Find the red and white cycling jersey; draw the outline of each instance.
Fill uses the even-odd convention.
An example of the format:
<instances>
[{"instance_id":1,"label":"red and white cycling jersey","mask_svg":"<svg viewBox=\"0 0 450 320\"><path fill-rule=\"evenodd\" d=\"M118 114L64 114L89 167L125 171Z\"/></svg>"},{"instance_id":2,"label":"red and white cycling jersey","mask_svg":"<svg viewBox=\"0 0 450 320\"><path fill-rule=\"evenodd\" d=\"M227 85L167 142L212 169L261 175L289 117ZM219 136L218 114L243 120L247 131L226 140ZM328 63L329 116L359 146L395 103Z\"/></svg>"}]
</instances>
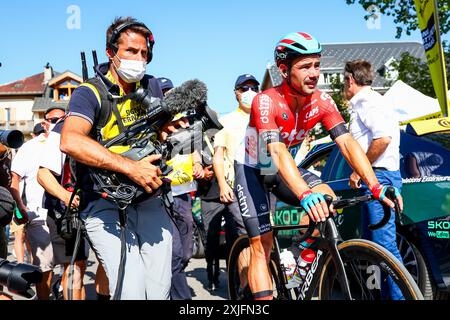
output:
<instances>
[{"instance_id":1,"label":"red and white cycling jersey","mask_svg":"<svg viewBox=\"0 0 450 320\"><path fill-rule=\"evenodd\" d=\"M317 90L312 94L300 98L301 109L297 110L289 106L286 98L287 86L285 83L283 85L269 89L257 95L254 99L252 105L250 119L246 135L239 148L236 155L236 160L241 163L254 167L265 166L269 163L261 163L261 152L265 153L264 157L267 158L267 152L263 146L274 141L282 141L290 149L295 149L290 152L294 157L301 143L309 132L317 123L321 122L325 129L329 131L337 125L345 122L338 110L336 105L331 96L324 92Z\"/></svg>"}]
</instances>

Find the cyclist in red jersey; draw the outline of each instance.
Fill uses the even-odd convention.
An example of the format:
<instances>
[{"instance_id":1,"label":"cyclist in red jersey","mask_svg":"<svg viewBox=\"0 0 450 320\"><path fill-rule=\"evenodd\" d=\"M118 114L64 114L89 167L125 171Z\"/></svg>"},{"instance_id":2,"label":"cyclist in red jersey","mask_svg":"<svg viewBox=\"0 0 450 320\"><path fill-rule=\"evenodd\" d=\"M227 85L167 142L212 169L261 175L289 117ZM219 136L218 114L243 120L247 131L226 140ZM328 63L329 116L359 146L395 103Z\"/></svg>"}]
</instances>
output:
<instances>
[{"instance_id":1,"label":"cyclist in red jersey","mask_svg":"<svg viewBox=\"0 0 450 320\"><path fill-rule=\"evenodd\" d=\"M333 191L316 176L305 170L297 168L294 161L295 153L309 131L319 122L323 125L340 149L348 163L367 185L377 199L390 206L395 206L385 195L386 187L379 184L365 153L349 133L344 121L331 97L327 94L317 89L320 73L320 54L322 49L320 43L311 35L301 32L295 32L287 35L278 42L275 51L275 60L283 78L282 84L258 94L253 100L250 119L246 137L236 155L235 169L236 175L235 191L243 218L250 240L250 262L248 270L248 280L254 299L263 300L273 299L272 281L268 268L273 241L270 220L268 189L268 180L273 193L280 199L296 206L301 205L307 212L309 218L316 222L325 221L330 214L322 194L334 195ZM401 195L395 190L402 211L403 205ZM276 171L276 179L266 179ZM274 181L280 186L273 187Z\"/></svg>"}]
</instances>

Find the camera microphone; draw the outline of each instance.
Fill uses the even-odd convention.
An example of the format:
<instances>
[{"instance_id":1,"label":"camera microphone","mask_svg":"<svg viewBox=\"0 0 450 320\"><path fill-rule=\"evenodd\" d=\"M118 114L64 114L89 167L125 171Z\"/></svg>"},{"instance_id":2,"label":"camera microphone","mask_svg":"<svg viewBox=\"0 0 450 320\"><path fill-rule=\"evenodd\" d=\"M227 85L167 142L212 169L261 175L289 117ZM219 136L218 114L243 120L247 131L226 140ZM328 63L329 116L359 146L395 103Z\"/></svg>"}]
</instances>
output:
<instances>
[{"instance_id":1,"label":"camera microphone","mask_svg":"<svg viewBox=\"0 0 450 320\"><path fill-rule=\"evenodd\" d=\"M205 84L201 81L197 79L185 81L181 86L174 88L168 92L164 100L168 108L174 115L182 112L189 111L194 111L198 107L206 104L207 100L207 88Z\"/></svg>"},{"instance_id":2,"label":"camera microphone","mask_svg":"<svg viewBox=\"0 0 450 320\"><path fill-rule=\"evenodd\" d=\"M167 95L162 102L160 98L151 97L150 92L144 89L140 88L128 96L127 98L132 99L146 107L146 114L142 119L134 125L139 125L144 122L151 124L154 128L158 129L167 122L171 120L177 114L188 111L194 111L197 107L205 105L207 100L207 88L205 84L199 80L195 79L184 82L181 86L173 88Z\"/></svg>"}]
</instances>

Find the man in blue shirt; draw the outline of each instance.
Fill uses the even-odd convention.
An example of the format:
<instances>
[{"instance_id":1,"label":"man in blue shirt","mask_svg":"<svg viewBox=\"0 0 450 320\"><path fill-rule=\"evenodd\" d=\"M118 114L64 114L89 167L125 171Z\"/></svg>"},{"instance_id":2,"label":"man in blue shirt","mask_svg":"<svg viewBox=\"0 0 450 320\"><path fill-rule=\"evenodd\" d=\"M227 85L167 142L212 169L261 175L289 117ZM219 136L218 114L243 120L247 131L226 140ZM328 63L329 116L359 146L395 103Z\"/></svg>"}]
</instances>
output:
<instances>
[{"instance_id":1,"label":"man in blue shirt","mask_svg":"<svg viewBox=\"0 0 450 320\"><path fill-rule=\"evenodd\" d=\"M126 260L122 276L118 282L119 267L121 259L121 225L119 218L119 207L117 203L101 197L98 185L94 185L88 174L80 175L84 179L81 183L81 197L80 210L92 248L101 262L108 277L111 296L122 299L169 299L171 275L172 229L170 221L158 192L163 183L160 177L162 173L156 163L162 155L150 155L136 162L119 154L131 149L129 145L116 145L106 148L99 142L109 141L119 135L121 131L146 114L145 106L140 103L125 96L140 87L146 87L153 97L162 99L163 95L155 77L145 75L147 63L151 61L154 41L151 31L143 24L132 18L116 18L107 31L107 45L106 52L110 63L99 65L96 71L97 84L103 85L111 101L115 101L115 105L102 127L98 128L102 115L101 110L107 103L98 88L90 83L84 83L74 91L69 104L69 113L64 125L61 136L61 150L85 166L122 174L146 191L145 196L129 204L126 209L127 222L125 231L126 247ZM116 292L116 284L122 284L119 296ZM170 131L167 124L160 132Z\"/></svg>"}]
</instances>

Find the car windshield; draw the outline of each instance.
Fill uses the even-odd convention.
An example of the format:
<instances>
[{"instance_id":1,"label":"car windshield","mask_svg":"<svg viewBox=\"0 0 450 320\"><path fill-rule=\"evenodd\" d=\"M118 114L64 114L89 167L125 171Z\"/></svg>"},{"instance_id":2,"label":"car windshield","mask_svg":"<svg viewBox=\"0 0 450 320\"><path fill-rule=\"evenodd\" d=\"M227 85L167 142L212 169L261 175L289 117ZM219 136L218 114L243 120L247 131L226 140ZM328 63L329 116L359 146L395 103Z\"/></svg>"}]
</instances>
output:
<instances>
[{"instance_id":1,"label":"car windshield","mask_svg":"<svg viewBox=\"0 0 450 320\"><path fill-rule=\"evenodd\" d=\"M436 133L419 137L409 135L405 135L402 137L401 148L401 168L402 176L406 178L420 178L434 176L450 176L450 162L445 160L450 158L450 133Z\"/></svg>"},{"instance_id":2,"label":"car windshield","mask_svg":"<svg viewBox=\"0 0 450 320\"><path fill-rule=\"evenodd\" d=\"M450 150L450 131L443 133L439 133L431 134L423 136L423 138L436 142L444 148L448 150Z\"/></svg>"},{"instance_id":3,"label":"car windshield","mask_svg":"<svg viewBox=\"0 0 450 320\"><path fill-rule=\"evenodd\" d=\"M438 176L442 176L446 177L450 176L450 149L450 132L437 133L419 137L411 134L401 133L400 154L400 170L403 178L418 178ZM345 179L349 177L352 172L352 170L340 153L333 167L333 173L331 177L334 180ZM332 152L339 152L339 149Z\"/></svg>"}]
</instances>

